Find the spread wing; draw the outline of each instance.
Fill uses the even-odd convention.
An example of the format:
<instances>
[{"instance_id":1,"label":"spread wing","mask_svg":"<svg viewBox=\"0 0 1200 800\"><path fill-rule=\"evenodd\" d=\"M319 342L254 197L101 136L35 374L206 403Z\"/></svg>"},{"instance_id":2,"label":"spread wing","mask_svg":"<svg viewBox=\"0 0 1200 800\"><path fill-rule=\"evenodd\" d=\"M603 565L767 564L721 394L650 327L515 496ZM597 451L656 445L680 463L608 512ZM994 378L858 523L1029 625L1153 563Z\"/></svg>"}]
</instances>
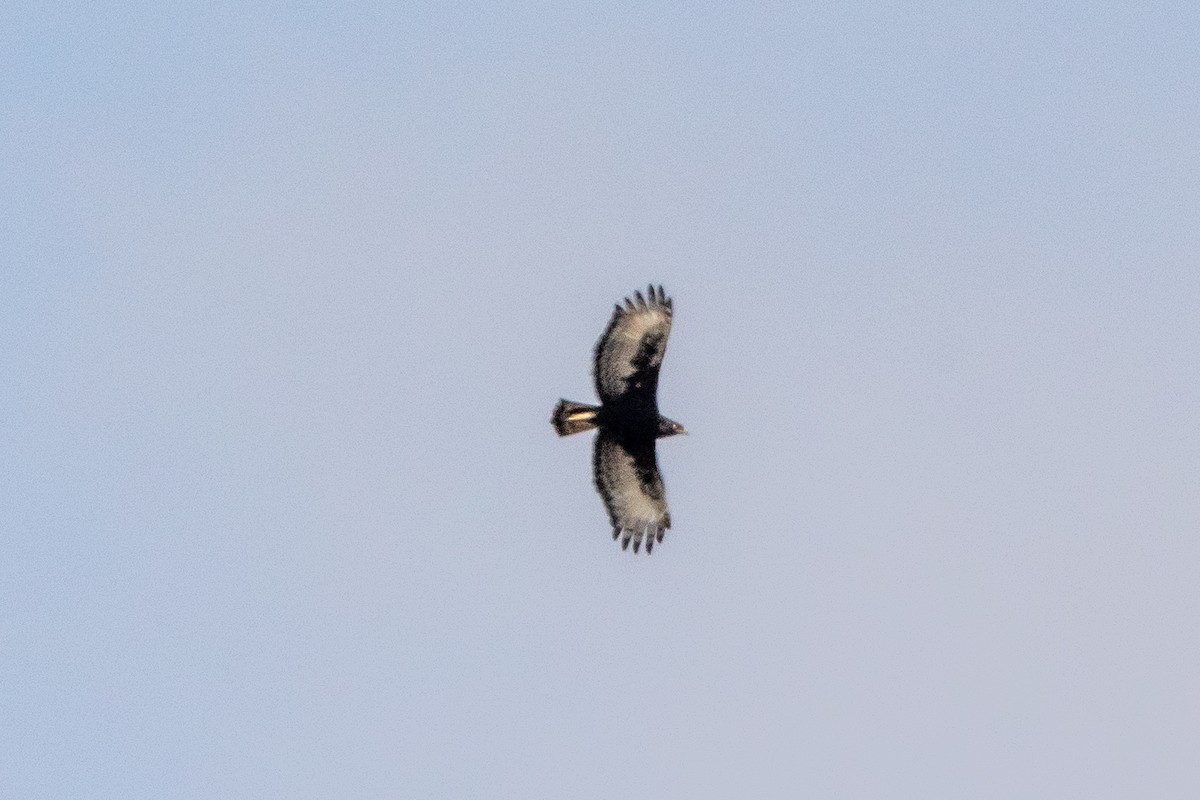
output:
<instances>
[{"instance_id":1,"label":"spread wing","mask_svg":"<svg viewBox=\"0 0 1200 800\"><path fill-rule=\"evenodd\" d=\"M603 403L618 403L624 405L654 407L659 369L664 356L672 320L672 301L665 294L661 286L648 288L648 298L636 291L634 300L626 298L624 307L617 305L607 328L595 347L594 374L597 392Z\"/></svg>"},{"instance_id":2,"label":"spread wing","mask_svg":"<svg viewBox=\"0 0 1200 800\"><path fill-rule=\"evenodd\" d=\"M596 487L607 509L612 525L614 539L621 538L622 549L626 549L632 540L635 553L644 540L649 554L656 542L661 542L665 531L671 525L662 479L656 464L655 451L655 440L652 436L636 438L621 437L603 429L596 435L594 455L594 478Z\"/></svg>"}]
</instances>

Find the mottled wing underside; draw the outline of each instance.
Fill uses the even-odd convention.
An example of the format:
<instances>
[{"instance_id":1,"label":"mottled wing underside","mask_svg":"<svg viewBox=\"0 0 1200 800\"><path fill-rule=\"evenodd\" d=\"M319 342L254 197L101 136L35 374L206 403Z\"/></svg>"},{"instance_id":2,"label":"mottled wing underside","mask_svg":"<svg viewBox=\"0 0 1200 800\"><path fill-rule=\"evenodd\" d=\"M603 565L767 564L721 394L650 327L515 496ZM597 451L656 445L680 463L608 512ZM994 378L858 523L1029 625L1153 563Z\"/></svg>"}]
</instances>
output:
<instances>
[{"instance_id":1,"label":"mottled wing underside","mask_svg":"<svg viewBox=\"0 0 1200 800\"><path fill-rule=\"evenodd\" d=\"M654 437L624 438L602 429L596 436L594 455L594 477L596 487L607 509L612 526L614 539L620 538L623 550L632 542L636 553L644 540L649 553L656 542L661 542L665 531L671 524L662 480L656 464Z\"/></svg>"},{"instance_id":2,"label":"mottled wing underside","mask_svg":"<svg viewBox=\"0 0 1200 800\"><path fill-rule=\"evenodd\" d=\"M603 402L644 407L654 407L659 369L664 356L672 320L672 302L660 287L649 286L647 298L637 291L632 299L626 298L624 307L617 305L609 324L596 346L594 370L597 392Z\"/></svg>"}]
</instances>

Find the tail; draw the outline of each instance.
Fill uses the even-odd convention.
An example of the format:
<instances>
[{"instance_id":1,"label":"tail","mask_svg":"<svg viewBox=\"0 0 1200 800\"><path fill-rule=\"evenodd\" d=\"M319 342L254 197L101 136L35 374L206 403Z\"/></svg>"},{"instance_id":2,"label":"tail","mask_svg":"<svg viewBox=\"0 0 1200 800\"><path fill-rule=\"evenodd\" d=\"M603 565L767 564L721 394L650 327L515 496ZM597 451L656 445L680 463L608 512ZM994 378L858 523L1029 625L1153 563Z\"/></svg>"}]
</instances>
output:
<instances>
[{"instance_id":1,"label":"tail","mask_svg":"<svg viewBox=\"0 0 1200 800\"><path fill-rule=\"evenodd\" d=\"M555 406L551 421L559 436L565 436L591 429L596 426L595 419L599 410L598 407L563 399Z\"/></svg>"}]
</instances>

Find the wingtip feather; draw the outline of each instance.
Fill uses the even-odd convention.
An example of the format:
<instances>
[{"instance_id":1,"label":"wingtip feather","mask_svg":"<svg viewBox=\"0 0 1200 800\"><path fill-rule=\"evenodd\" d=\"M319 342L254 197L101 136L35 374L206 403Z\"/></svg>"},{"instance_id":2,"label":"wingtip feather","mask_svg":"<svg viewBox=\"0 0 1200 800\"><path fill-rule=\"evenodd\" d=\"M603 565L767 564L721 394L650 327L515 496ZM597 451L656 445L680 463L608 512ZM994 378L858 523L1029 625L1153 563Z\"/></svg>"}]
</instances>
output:
<instances>
[{"instance_id":1,"label":"wingtip feather","mask_svg":"<svg viewBox=\"0 0 1200 800\"><path fill-rule=\"evenodd\" d=\"M666 295L663 285L648 284L647 291L645 295L639 290L635 290L632 297L624 297L624 305L617 302L614 306L616 313L620 314L658 307L671 311L673 307L673 300Z\"/></svg>"},{"instance_id":2,"label":"wingtip feather","mask_svg":"<svg viewBox=\"0 0 1200 800\"><path fill-rule=\"evenodd\" d=\"M625 528L618 526L613 528L612 535L614 541L620 540L622 551L628 550L631 544L634 553L638 553L644 543L647 554L651 554L656 544L660 544L663 540L666 526L658 526L650 525L642 531Z\"/></svg>"}]
</instances>

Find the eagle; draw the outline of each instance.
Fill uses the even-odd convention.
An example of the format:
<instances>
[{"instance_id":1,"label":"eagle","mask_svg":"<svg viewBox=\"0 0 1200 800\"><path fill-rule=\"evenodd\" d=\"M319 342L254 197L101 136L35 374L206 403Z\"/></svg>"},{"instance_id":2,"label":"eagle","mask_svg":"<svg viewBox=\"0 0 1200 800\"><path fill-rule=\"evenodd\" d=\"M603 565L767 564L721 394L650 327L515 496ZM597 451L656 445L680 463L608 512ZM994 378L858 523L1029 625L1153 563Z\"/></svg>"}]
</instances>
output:
<instances>
[{"instance_id":1,"label":"eagle","mask_svg":"<svg viewBox=\"0 0 1200 800\"><path fill-rule=\"evenodd\" d=\"M656 463L656 439L687 432L682 425L659 414L656 400L658 377L672 323L672 301L660 286L650 286L645 297L639 290L616 306L608 325L595 347L593 375L601 404L597 406L562 399L555 408L550 421L560 437L596 428L593 464L594 484L608 512L614 540L620 539L623 550L632 542L636 554L644 541L649 554L671 524L662 478Z\"/></svg>"}]
</instances>

